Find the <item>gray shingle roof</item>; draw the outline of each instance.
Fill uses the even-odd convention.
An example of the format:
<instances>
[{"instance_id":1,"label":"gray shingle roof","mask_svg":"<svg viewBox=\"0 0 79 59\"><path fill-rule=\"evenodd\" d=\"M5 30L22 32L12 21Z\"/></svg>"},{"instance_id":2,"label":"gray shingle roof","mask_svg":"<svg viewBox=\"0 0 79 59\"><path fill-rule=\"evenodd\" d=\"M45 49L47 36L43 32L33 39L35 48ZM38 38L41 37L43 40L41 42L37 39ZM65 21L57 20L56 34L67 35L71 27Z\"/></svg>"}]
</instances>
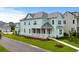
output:
<instances>
[{"instance_id":1,"label":"gray shingle roof","mask_svg":"<svg viewBox=\"0 0 79 59\"><path fill-rule=\"evenodd\" d=\"M70 12L75 16L79 16L79 12Z\"/></svg>"},{"instance_id":2,"label":"gray shingle roof","mask_svg":"<svg viewBox=\"0 0 79 59\"><path fill-rule=\"evenodd\" d=\"M37 12L39 13L35 13L33 17L34 18L45 18L49 15L47 13L43 12Z\"/></svg>"},{"instance_id":3,"label":"gray shingle roof","mask_svg":"<svg viewBox=\"0 0 79 59\"><path fill-rule=\"evenodd\" d=\"M79 12L71 12L68 11L64 13L68 13L72 14L72 15L77 17L78 15L79 17Z\"/></svg>"},{"instance_id":4,"label":"gray shingle roof","mask_svg":"<svg viewBox=\"0 0 79 59\"><path fill-rule=\"evenodd\" d=\"M32 13L34 14L28 13L26 17L19 21L26 20L28 16L28 15L32 16L32 19L39 18L50 18L54 17L63 16L62 14L57 12L49 14L48 14L44 12L40 12L36 13Z\"/></svg>"},{"instance_id":5,"label":"gray shingle roof","mask_svg":"<svg viewBox=\"0 0 79 59\"><path fill-rule=\"evenodd\" d=\"M48 18L56 17L61 16L63 16L61 13L57 12L53 13L52 13L48 15Z\"/></svg>"}]
</instances>

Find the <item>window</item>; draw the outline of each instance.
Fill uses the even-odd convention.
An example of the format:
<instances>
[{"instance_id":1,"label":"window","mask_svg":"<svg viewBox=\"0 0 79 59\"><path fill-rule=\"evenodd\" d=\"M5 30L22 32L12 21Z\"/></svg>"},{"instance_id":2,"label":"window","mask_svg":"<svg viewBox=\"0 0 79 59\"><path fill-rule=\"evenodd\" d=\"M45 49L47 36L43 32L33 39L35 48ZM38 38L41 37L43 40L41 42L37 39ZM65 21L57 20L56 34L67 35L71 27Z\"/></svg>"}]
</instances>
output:
<instances>
[{"instance_id":1,"label":"window","mask_svg":"<svg viewBox=\"0 0 79 59\"><path fill-rule=\"evenodd\" d=\"M34 23L35 26L37 24L35 20Z\"/></svg>"},{"instance_id":2,"label":"window","mask_svg":"<svg viewBox=\"0 0 79 59\"><path fill-rule=\"evenodd\" d=\"M54 20L52 20L52 24L54 24Z\"/></svg>"},{"instance_id":3,"label":"window","mask_svg":"<svg viewBox=\"0 0 79 59\"><path fill-rule=\"evenodd\" d=\"M73 20L73 24L75 24L75 20Z\"/></svg>"},{"instance_id":4,"label":"window","mask_svg":"<svg viewBox=\"0 0 79 59\"><path fill-rule=\"evenodd\" d=\"M60 21L59 19L58 24L61 24L61 20Z\"/></svg>"},{"instance_id":5,"label":"window","mask_svg":"<svg viewBox=\"0 0 79 59\"><path fill-rule=\"evenodd\" d=\"M62 34L62 30L59 30L59 34Z\"/></svg>"},{"instance_id":6,"label":"window","mask_svg":"<svg viewBox=\"0 0 79 59\"><path fill-rule=\"evenodd\" d=\"M79 27L77 27L77 31L79 32Z\"/></svg>"},{"instance_id":7,"label":"window","mask_svg":"<svg viewBox=\"0 0 79 59\"><path fill-rule=\"evenodd\" d=\"M30 21L29 24L30 26Z\"/></svg>"},{"instance_id":8,"label":"window","mask_svg":"<svg viewBox=\"0 0 79 59\"><path fill-rule=\"evenodd\" d=\"M24 22L24 25L26 25L26 22Z\"/></svg>"},{"instance_id":9,"label":"window","mask_svg":"<svg viewBox=\"0 0 79 59\"><path fill-rule=\"evenodd\" d=\"M26 33L26 30L24 28L24 33Z\"/></svg>"},{"instance_id":10,"label":"window","mask_svg":"<svg viewBox=\"0 0 79 59\"><path fill-rule=\"evenodd\" d=\"M66 21L64 21L64 24L66 24Z\"/></svg>"},{"instance_id":11,"label":"window","mask_svg":"<svg viewBox=\"0 0 79 59\"><path fill-rule=\"evenodd\" d=\"M40 33L40 29L37 29L37 33Z\"/></svg>"},{"instance_id":12,"label":"window","mask_svg":"<svg viewBox=\"0 0 79 59\"><path fill-rule=\"evenodd\" d=\"M35 29L32 29L32 33L35 33Z\"/></svg>"}]
</instances>

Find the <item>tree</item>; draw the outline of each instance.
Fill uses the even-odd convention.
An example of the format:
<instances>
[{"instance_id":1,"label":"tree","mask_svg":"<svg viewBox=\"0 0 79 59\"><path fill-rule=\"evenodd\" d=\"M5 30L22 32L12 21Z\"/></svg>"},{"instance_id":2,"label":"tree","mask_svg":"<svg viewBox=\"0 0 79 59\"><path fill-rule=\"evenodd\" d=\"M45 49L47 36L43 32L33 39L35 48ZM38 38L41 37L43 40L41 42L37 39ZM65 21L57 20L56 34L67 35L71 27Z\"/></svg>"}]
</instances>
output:
<instances>
[{"instance_id":1,"label":"tree","mask_svg":"<svg viewBox=\"0 0 79 59\"><path fill-rule=\"evenodd\" d=\"M11 22L9 22L9 26L11 27L11 33L14 29L15 31L15 23Z\"/></svg>"},{"instance_id":2,"label":"tree","mask_svg":"<svg viewBox=\"0 0 79 59\"><path fill-rule=\"evenodd\" d=\"M14 29L15 31L15 26L12 26L11 29L11 33Z\"/></svg>"}]
</instances>

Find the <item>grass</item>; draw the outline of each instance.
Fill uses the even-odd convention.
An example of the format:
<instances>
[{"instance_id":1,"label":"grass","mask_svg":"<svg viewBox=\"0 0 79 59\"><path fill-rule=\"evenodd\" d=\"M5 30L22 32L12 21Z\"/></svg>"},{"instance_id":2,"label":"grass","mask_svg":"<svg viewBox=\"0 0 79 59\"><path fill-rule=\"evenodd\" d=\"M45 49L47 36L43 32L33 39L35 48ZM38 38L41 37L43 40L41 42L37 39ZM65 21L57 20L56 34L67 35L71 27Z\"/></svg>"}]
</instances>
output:
<instances>
[{"instance_id":1,"label":"grass","mask_svg":"<svg viewBox=\"0 0 79 59\"><path fill-rule=\"evenodd\" d=\"M8 52L8 50L2 46L0 44L0 52Z\"/></svg>"},{"instance_id":2,"label":"grass","mask_svg":"<svg viewBox=\"0 0 79 59\"><path fill-rule=\"evenodd\" d=\"M23 36L18 36L11 34L5 34L6 37L11 38L15 40L21 41L27 43L34 45L47 50L49 51L58 52L73 52L78 51L67 46L63 45L64 47L63 48L59 48L54 45L59 44L58 42L52 40L48 41L43 41L29 38L21 37Z\"/></svg>"}]
</instances>

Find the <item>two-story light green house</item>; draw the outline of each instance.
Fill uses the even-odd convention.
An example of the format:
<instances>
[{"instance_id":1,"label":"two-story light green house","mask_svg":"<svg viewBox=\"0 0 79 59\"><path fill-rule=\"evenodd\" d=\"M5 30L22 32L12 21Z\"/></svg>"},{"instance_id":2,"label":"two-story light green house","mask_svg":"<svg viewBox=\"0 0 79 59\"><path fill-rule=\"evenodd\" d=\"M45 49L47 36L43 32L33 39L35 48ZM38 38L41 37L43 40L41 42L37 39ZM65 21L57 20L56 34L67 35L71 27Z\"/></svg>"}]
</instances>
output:
<instances>
[{"instance_id":1,"label":"two-story light green house","mask_svg":"<svg viewBox=\"0 0 79 59\"><path fill-rule=\"evenodd\" d=\"M20 21L16 26L16 29L15 27L16 32L20 35L29 36L38 38L42 38L53 37L62 37L63 35L63 17L61 13L55 12L57 13L52 13L48 14L44 12L40 12L36 13L32 13L34 14L28 13L26 17L21 20Z\"/></svg>"}]
</instances>

